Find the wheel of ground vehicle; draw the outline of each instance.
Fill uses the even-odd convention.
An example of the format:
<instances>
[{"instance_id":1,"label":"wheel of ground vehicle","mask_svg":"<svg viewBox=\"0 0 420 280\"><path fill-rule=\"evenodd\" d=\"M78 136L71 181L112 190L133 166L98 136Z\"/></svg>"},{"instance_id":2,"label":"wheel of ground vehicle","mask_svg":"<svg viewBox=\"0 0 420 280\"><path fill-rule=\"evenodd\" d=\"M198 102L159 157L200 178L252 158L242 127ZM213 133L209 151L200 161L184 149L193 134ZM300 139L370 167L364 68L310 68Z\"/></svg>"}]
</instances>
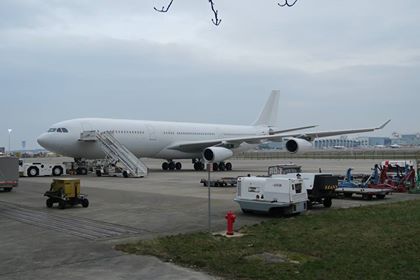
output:
<instances>
[{"instance_id":1,"label":"wheel of ground vehicle","mask_svg":"<svg viewBox=\"0 0 420 280\"><path fill-rule=\"evenodd\" d=\"M332 199L330 198L326 198L323 200L323 204L325 208L330 208L332 205Z\"/></svg>"},{"instance_id":2,"label":"wheel of ground vehicle","mask_svg":"<svg viewBox=\"0 0 420 280\"><path fill-rule=\"evenodd\" d=\"M344 197L347 198L351 198L352 197L352 193L344 193Z\"/></svg>"},{"instance_id":3,"label":"wheel of ground vehicle","mask_svg":"<svg viewBox=\"0 0 420 280\"><path fill-rule=\"evenodd\" d=\"M123 176L124 178L128 178L129 176L128 172L127 171L123 171Z\"/></svg>"},{"instance_id":4,"label":"wheel of ground vehicle","mask_svg":"<svg viewBox=\"0 0 420 280\"><path fill-rule=\"evenodd\" d=\"M48 208L52 208L53 206L53 202L51 198L48 198L46 201L46 205Z\"/></svg>"},{"instance_id":5,"label":"wheel of ground vehicle","mask_svg":"<svg viewBox=\"0 0 420 280\"><path fill-rule=\"evenodd\" d=\"M87 168L83 167L81 167L77 169L77 174L80 175L87 175L88 171Z\"/></svg>"},{"instance_id":6,"label":"wheel of ground vehicle","mask_svg":"<svg viewBox=\"0 0 420 280\"><path fill-rule=\"evenodd\" d=\"M97 177L101 177L102 175L102 174L101 170L96 170L96 175Z\"/></svg>"},{"instance_id":7,"label":"wheel of ground vehicle","mask_svg":"<svg viewBox=\"0 0 420 280\"><path fill-rule=\"evenodd\" d=\"M176 170L181 170L182 168L182 164L179 162L178 161L175 165Z\"/></svg>"},{"instance_id":8,"label":"wheel of ground vehicle","mask_svg":"<svg viewBox=\"0 0 420 280\"><path fill-rule=\"evenodd\" d=\"M66 207L66 202L64 200L60 200L59 203L59 209L65 209Z\"/></svg>"},{"instance_id":9,"label":"wheel of ground vehicle","mask_svg":"<svg viewBox=\"0 0 420 280\"><path fill-rule=\"evenodd\" d=\"M363 199L368 200L372 200L373 196L372 194L363 194L362 197Z\"/></svg>"},{"instance_id":10,"label":"wheel of ground vehicle","mask_svg":"<svg viewBox=\"0 0 420 280\"><path fill-rule=\"evenodd\" d=\"M241 209L244 214L248 214L253 212L250 210L241 208Z\"/></svg>"},{"instance_id":11,"label":"wheel of ground vehicle","mask_svg":"<svg viewBox=\"0 0 420 280\"><path fill-rule=\"evenodd\" d=\"M59 166L55 166L52 171L53 176L61 176L63 173L63 168Z\"/></svg>"},{"instance_id":12,"label":"wheel of ground vehicle","mask_svg":"<svg viewBox=\"0 0 420 280\"><path fill-rule=\"evenodd\" d=\"M82 204L83 207L86 208L89 206L89 200L87 199L83 199L81 204Z\"/></svg>"},{"instance_id":13,"label":"wheel of ground vehicle","mask_svg":"<svg viewBox=\"0 0 420 280\"><path fill-rule=\"evenodd\" d=\"M39 169L36 167L30 167L27 171L29 177L35 177L39 175Z\"/></svg>"},{"instance_id":14,"label":"wheel of ground vehicle","mask_svg":"<svg viewBox=\"0 0 420 280\"><path fill-rule=\"evenodd\" d=\"M380 194L376 195L376 198L379 199L385 199L385 196L387 196L383 194Z\"/></svg>"}]
</instances>

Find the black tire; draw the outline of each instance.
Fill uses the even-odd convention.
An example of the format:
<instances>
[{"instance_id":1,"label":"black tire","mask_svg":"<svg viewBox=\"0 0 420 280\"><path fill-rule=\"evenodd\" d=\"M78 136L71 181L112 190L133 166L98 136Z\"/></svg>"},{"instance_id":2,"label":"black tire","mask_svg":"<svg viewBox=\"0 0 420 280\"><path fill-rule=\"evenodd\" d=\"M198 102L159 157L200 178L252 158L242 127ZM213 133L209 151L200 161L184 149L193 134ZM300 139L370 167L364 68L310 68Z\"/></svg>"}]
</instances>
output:
<instances>
[{"instance_id":1,"label":"black tire","mask_svg":"<svg viewBox=\"0 0 420 280\"><path fill-rule=\"evenodd\" d=\"M52 171L52 175L55 176L59 176L63 175L63 168L59 166L55 166Z\"/></svg>"},{"instance_id":2,"label":"black tire","mask_svg":"<svg viewBox=\"0 0 420 280\"><path fill-rule=\"evenodd\" d=\"M6 187L2 189L6 192L11 192L12 188L10 187Z\"/></svg>"},{"instance_id":3,"label":"black tire","mask_svg":"<svg viewBox=\"0 0 420 280\"><path fill-rule=\"evenodd\" d=\"M66 207L66 202L64 200L60 200L59 203L59 209L65 209Z\"/></svg>"},{"instance_id":4,"label":"black tire","mask_svg":"<svg viewBox=\"0 0 420 280\"><path fill-rule=\"evenodd\" d=\"M97 177L101 177L102 175L102 174L101 170L96 170L96 175Z\"/></svg>"},{"instance_id":5,"label":"black tire","mask_svg":"<svg viewBox=\"0 0 420 280\"><path fill-rule=\"evenodd\" d=\"M83 199L81 203L83 208L85 208L89 207L89 200L87 199Z\"/></svg>"},{"instance_id":6,"label":"black tire","mask_svg":"<svg viewBox=\"0 0 420 280\"><path fill-rule=\"evenodd\" d=\"M194 169L195 171L199 171L199 164L200 163L196 162L194 164Z\"/></svg>"},{"instance_id":7,"label":"black tire","mask_svg":"<svg viewBox=\"0 0 420 280\"><path fill-rule=\"evenodd\" d=\"M124 178L128 178L129 176L128 172L127 171L123 171L123 176Z\"/></svg>"},{"instance_id":8,"label":"black tire","mask_svg":"<svg viewBox=\"0 0 420 280\"><path fill-rule=\"evenodd\" d=\"M27 171L27 175L30 177L37 177L39 174L39 169L36 167L30 167Z\"/></svg>"},{"instance_id":9,"label":"black tire","mask_svg":"<svg viewBox=\"0 0 420 280\"><path fill-rule=\"evenodd\" d=\"M221 171L225 171L226 167L224 162L220 162L219 165L219 170Z\"/></svg>"},{"instance_id":10,"label":"black tire","mask_svg":"<svg viewBox=\"0 0 420 280\"><path fill-rule=\"evenodd\" d=\"M385 199L386 195L382 194L379 194L375 196L377 197L375 198L380 199Z\"/></svg>"},{"instance_id":11,"label":"black tire","mask_svg":"<svg viewBox=\"0 0 420 280\"><path fill-rule=\"evenodd\" d=\"M226 169L227 171L231 171L233 167L232 164L233 163L227 162L226 165Z\"/></svg>"},{"instance_id":12,"label":"black tire","mask_svg":"<svg viewBox=\"0 0 420 280\"><path fill-rule=\"evenodd\" d=\"M201 162L199 164L199 171L204 171L205 169L205 164Z\"/></svg>"},{"instance_id":13,"label":"black tire","mask_svg":"<svg viewBox=\"0 0 420 280\"><path fill-rule=\"evenodd\" d=\"M167 162L163 162L165 163L162 163L162 170L167 171L169 168L169 164Z\"/></svg>"},{"instance_id":14,"label":"black tire","mask_svg":"<svg viewBox=\"0 0 420 280\"><path fill-rule=\"evenodd\" d=\"M330 198L324 198L323 203L324 207L327 208L331 208L332 204L332 199Z\"/></svg>"},{"instance_id":15,"label":"black tire","mask_svg":"<svg viewBox=\"0 0 420 280\"><path fill-rule=\"evenodd\" d=\"M353 194L351 193L346 193L345 191L344 196L346 198L351 198Z\"/></svg>"},{"instance_id":16,"label":"black tire","mask_svg":"<svg viewBox=\"0 0 420 280\"><path fill-rule=\"evenodd\" d=\"M373 196L372 194L363 194L362 197L363 199L368 200L372 200Z\"/></svg>"},{"instance_id":17,"label":"black tire","mask_svg":"<svg viewBox=\"0 0 420 280\"><path fill-rule=\"evenodd\" d=\"M244 214L248 214L252 213L252 211L248 209L245 209L241 208L241 210Z\"/></svg>"},{"instance_id":18,"label":"black tire","mask_svg":"<svg viewBox=\"0 0 420 280\"><path fill-rule=\"evenodd\" d=\"M77 169L77 175L87 175L88 171L87 168L83 167L81 167Z\"/></svg>"},{"instance_id":19,"label":"black tire","mask_svg":"<svg viewBox=\"0 0 420 280\"><path fill-rule=\"evenodd\" d=\"M175 165L175 169L179 171L180 170L182 169L182 163L181 162L177 162Z\"/></svg>"},{"instance_id":20,"label":"black tire","mask_svg":"<svg viewBox=\"0 0 420 280\"><path fill-rule=\"evenodd\" d=\"M52 208L53 206L53 200L50 198L49 197L46 201L46 207L48 208Z\"/></svg>"},{"instance_id":21,"label":"black tire","mask_svg":"<svg viewBox=\"0 0 420 280\"><path fill-rule=\"evenodd\" d=\"M170 162L168 165L169 170L171 171L175 170L175 163L174 162Z\"/></svg>"},{"instance_id":22,"label":"black tire","mask_svg":"<svg viewBox=\"0 0 420 280\"><path fill-rule=\"evenodd\" d=\"M219 167L218 163L213 163L213 171L218 171L219 169Z\"/></svg>"}]
</instances>

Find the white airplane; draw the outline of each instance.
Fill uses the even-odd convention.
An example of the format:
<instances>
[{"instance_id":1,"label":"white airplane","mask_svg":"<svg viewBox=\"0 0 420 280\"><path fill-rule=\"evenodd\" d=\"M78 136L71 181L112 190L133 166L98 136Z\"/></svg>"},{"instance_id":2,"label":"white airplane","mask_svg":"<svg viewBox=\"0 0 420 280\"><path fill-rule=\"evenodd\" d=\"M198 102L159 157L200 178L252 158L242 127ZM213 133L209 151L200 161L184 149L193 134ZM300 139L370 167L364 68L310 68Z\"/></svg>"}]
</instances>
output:
<instances>
[{"instance_id":1,"label":"white airplane","mask_svg":"<svg viewBox=\"0 0 420 280\"><path fill-rule=\"evenodd\" d=\"M391 120L379 127L372 128L322 132L300 133L290 133L290 132L317 127L310 126L281 130L275 127L278 113L279 91L273 91L258 119L251 125L246 126L194 123L170 122L95 118L73 119L54 124L48 131L40 136L37 140L40 145L48 150L68 157L90 159L102 159L106 157L99 142L90 142L80 141L81 133L85 131L95 131L99 133L107 131L112 133L114 137L138 158L155 158L167 160L161 165L164 170L182 169L182 164L173 160L192 159L195 170L203 170L205 161L214 162L215 169L232 170L232 164L224 161L233 156L234 152L249 150L267 141L276 141L287 140L286 149L291 153L297 153L311 149L314 139L324 137L347 134L368 132L383 129Z\"/></svg>"}]
</instances>

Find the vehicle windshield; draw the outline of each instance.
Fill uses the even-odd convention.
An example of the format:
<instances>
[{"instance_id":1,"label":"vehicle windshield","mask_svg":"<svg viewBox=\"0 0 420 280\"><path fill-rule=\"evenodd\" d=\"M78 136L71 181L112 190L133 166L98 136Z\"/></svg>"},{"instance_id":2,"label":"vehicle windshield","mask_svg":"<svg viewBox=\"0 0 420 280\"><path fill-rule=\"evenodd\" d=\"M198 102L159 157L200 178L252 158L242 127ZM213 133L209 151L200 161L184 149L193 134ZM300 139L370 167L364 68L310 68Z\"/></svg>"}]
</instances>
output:
<instances>
[{"instance_id":1,"label":"vehicle windshield","mask_svg":"<svg viewBox=\"0 0 420 280\"><path fill-rule=\"evenodd\" d=\"M54 128L50 128L48 131L49 133L54 132L58 129Z\"/></svg>"}]
</instances>

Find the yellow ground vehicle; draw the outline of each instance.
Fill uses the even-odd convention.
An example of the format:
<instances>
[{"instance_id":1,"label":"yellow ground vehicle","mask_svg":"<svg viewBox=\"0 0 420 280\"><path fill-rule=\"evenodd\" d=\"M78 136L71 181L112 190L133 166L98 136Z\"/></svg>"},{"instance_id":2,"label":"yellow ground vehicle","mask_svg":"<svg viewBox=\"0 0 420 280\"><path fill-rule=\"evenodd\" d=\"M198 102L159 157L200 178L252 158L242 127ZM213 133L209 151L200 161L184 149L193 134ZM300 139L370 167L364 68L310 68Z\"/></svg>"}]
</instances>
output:
<instances>
[{"instance_id":1,"label":"yellow ground vehicle","mask_svg":"<svg viewBox=\"0 0 420 280\"><path fill-rule=\"evenodd\" d=\"M89 201L86 197L87 195L80 194L80 179L62 178L64 179L53 179L50 190L43 195L49 198L46 201L46 205L48 208L52 208L54 203L58 203L59 209L65 209L68 204L72 206L80 204L85 208L89 206Z\"/></svg>"}]
</instances>

